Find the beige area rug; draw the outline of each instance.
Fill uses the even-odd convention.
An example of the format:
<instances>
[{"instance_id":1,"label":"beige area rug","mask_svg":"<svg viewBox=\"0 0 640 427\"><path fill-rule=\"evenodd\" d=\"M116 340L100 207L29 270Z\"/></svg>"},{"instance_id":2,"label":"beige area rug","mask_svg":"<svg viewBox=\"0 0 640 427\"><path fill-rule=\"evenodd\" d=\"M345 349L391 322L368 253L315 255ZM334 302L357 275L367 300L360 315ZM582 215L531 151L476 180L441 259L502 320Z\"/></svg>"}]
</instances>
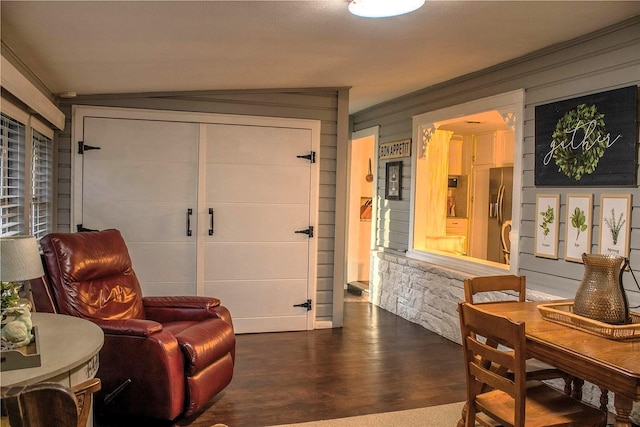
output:
<instances>
[{"instance_id":1,"label":"beige area rug","mask_svg":"<svg viewBox=\"0 0 640 427\"><path fill-rule=\"evenodd\" d=\"M464 402L458 402L450 404L401 411L373 414L328 420L316 421L301 423L280 425L274 427L390 427L455 427L461 416L461 412Z\"/></svg>"}]
</instances>

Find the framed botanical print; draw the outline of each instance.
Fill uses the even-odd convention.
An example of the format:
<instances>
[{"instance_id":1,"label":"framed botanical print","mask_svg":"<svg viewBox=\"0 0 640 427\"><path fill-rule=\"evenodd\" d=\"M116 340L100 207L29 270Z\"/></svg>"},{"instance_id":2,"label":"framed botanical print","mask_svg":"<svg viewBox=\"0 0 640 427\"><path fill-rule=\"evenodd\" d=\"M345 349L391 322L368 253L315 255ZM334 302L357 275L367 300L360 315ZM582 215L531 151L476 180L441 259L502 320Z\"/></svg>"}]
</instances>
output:
<instances>
[{"instance_id":1,"label":"framed botanical print","mask_svg":"<svg viewBox=\"0 0 640 427\"><path fill-rule=\"evenodd\" d=\"M599 250L599 254L620 256L629 257L629 245L631 202L631 194L602 194L600 198Z\"/></svg>"},{"instance_id":2,"label":"framed botanical print","mask_svg":"<svg viewBox=\"0 0 640 427\"><path fill-rule=\"evenodd\" d=\"M395 161L393 162L387 162L386 165L385 192L385 199L394 200L401 200L402 170L402 161Z\"/></svg>"},{"instance_id":3,"label":"framed botanical print","mask_svg":"<svg viewBox=\"0 0 640 427\"><path fill-rule=\"evenodd\" d=\"M554 259L558 258L559 201L560 199L559 194L537 194L536 199L535 236L535 256Z\"/></svg>"},{"instance_id":4,"label":"framed botanical print","mask_svg":"<svg viewBox=\"0 0 640 427\"><path fill-rule=\"evenodd\" d=\"M593 194L567 194L566 212L565 253L565 257L566 261L582 262L582 254L591 252Z\"/></svg>"}]
</instances>

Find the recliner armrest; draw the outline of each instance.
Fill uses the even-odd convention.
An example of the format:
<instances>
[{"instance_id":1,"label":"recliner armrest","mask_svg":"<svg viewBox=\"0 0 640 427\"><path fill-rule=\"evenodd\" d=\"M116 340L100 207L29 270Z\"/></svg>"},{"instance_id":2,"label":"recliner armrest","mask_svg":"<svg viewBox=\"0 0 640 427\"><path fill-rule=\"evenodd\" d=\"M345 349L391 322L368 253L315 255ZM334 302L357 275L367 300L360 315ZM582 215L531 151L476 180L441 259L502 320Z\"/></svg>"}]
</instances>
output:
<instances>
[{"instance_id":1,"label":"recliner armrest","mask_svg":"<svg viewBox=\"0 0 640 427\"><path fill-rule=\"evenodd\" d=\"M185 308L208 309L220 305L220 300L212 297L192 296L159 296L155 297L143 297L143 304L145 308L151 307L158 308Z\"/></svg>"},{"instance_id":2,"label":"recliner armrest","mask_svg":"<svg viewBox=\"0 0 640 427\"><path fill-rule=\"evenodd\" d=\"M147 337L163 330L162 324L152 320L138 319L110 320L92 319L91 320L102 329L105 334L116 335L123 335L132 336Z\"/></svg>"},{"instance_id":3,"label":"recliner armrest","mask_svg":"<svg viewBox=\"0 0 640 427\"><path fill-rule=\"evenodd\" d=\"M191 296L166 296L162 297L143 297L142 300L145 313L147 318L162 323L187 320L188 321L200 321L211 318L220 317L217 309L220 307L220 300L211 297Z\"/></svg>"}]
</instances>

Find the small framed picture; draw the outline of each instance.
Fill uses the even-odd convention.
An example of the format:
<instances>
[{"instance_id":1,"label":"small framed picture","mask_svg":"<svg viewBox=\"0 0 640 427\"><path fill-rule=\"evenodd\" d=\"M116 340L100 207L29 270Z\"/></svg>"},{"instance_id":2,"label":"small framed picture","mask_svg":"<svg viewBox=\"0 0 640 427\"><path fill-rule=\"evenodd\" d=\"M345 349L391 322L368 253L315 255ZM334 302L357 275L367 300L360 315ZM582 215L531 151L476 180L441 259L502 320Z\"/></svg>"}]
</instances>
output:
<instances>
[{"instance_id":1,"label":"small framed picture","mask_svg":"<svg viewBox=\"0 0 640 427\"><path fill-rule=\"evenodd\" d=\"M385 199L394 200L401 200L402 172L402 161L395 161L393 162L387 162L386 165L385 192Z\"/></svg>"},{"instance_id":2,"label":"small framed picture","mask_svg":"<svg viewBox=\"0 0 640 427\"><path fill-rule=\"evenodd\" d=\"M565 254L566 261L582 262L582 253L591 253L593 194L567 194L566 211Z\"/></svg>"},{"instance_id":3,"label":"small framed picture","mask_svg":"<svg viewBox=\"0 0 640 427\"><path fill-rule=\"evenodd\" d=\"M558 258L559 201L560 199L559 194L537 194L536 199L535 238L535 256L553 259Z\"/></svg>"},{"instance_id":4,"label":"small framed picture","mask_svg":"<svg viewBox=\"0 0 640 427\"><path fill-rule=\"evenodd\" d=\"M631 194L602 194L600 198L599 250L600 254L621 256L625 257L629 257L629 246L631 199Z\"/></svg>"}]
</instances>

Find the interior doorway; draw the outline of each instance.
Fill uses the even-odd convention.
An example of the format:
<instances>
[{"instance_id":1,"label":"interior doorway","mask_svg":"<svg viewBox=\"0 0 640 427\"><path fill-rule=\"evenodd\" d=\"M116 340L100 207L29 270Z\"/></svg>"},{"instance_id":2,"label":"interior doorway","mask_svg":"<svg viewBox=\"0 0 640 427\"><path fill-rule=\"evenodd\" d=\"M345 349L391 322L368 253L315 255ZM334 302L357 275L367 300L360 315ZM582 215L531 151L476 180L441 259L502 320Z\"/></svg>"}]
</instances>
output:
<instances>
[{"instance_id":1,"label":"interior doorway","mask_svg":"<svg viewBox=\"0 0 640 427\"><path fill-rule=\"evenodd\" d=\"M354 133L350 147L349 204L349 216L347 238L347 269L345 302L369 301L370 261L371 251L375 244L375 231L377 202L376 198L378 185L376 150L378 135L378 127Z\"/></svg>"}]
</instances>

